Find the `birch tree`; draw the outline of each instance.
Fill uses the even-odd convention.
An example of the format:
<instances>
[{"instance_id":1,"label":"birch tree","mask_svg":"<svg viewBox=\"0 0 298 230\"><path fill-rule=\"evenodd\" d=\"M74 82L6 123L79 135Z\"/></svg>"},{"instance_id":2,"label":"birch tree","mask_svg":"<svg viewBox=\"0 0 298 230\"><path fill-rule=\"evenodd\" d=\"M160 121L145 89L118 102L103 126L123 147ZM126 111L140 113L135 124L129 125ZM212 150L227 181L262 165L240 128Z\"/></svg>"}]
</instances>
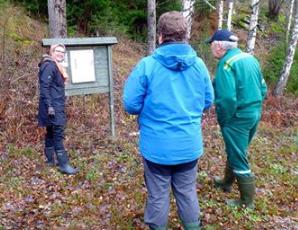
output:
<instances>
[{"instance_id":1,"label":"birch tree","mask_svg":"<svg viewBox=\"0 0 298 230\"><path fill-rule=\"evenodd\" d=\"M204 1L206 5L208 5L211 9L216 10L216 7L211 4L208 0L202 0Z\"/></svg>"},{"instance_id":2,"label":"birch tree","mask_svg":"<svg viewBox=\"0 0 298 230\"><path fill-rule=\"evenodd\" d=\"M49 36L52 38L63 38L67 37L67 32L66 13L66 0L48 0L48 7L49 27Z\"/></svg>"},{"instance_id":3,"label":"birch tree","mask_svg":"<svg viewBox=\"0 0 298 230\"><path fill-rule=\"evenodd\" d=\"M288 42L289 35L291 28L292 21L293 11L295 0L291 0L290 3L290 7L288 13L288 22L287 27L286 38L286 42Z\"/></svg>"},{"instance_id":4,"label":"birch tree","mask_svg":"<svg viewBox=\"0 0 298 230\"><path fill-rule=\"evenodd\" d=\"M232 18L233 10L234 2L233 0L229 0L228 3L228 11L227 26L227 30L231 31L232 27Z\"/></svg>"},{"instance_id":5,"label":"birch tree","mask_svg":"<svg viewBox=\"0 0 298 230\"><path fill-rule=\"evenodd\" d=\"M252 12L250 18L250 22L248 34L247 45L247 52L253 54L255 45L257 28L258 22L258 16L259 12L260 0L251 0L251 6Z\"/></svg>"},{"instance_id":6,"label":"birch tree","mask_svg":"<svg viewBox=\"0 0 298 230\"><path fill-rule=\"evenodd\" d=\"M287 54L283 68L277 84L275 88L274 87L273 95L276 96L280 96L282 95L285 88L286 87L290 72L294 57L298 39L298 4L296 4L295 16L294 25L290 42L288 47Z\"/></svg>"},{"instance_id":7,"label":"birch tree","mask_svg":"<svg viewBox=\"0 0 298 230\"><path fill-rule=\"evenodd\" d=\"M147 22L148 30L147 49L147 54L149 55L154 52L156 45L156 1L154 0L147 0Z\"/></svg>"},{"instance_id":8,"label":"birch tree","mask_svg":"<svg viewBox=\"0 0 298 230\"><path fill-rule=\"evenodd\" d=\"M183 15L186 19L188 26L187 34L187 38L189 39L191 34L192 21L194 9L194 6L195 0L182 0L183 10Z\"/></svg>"},{"instance_id":9,"label":"birch tree","mask_svg":"<svg viewBox=\"0 0 298 230\"><path fill-rule=\"evenodd\" d=\"M224 4L224 0L220 0L218 6L218 29L222 29L223 23L223 14Z\"/></svg>"}]
</instances>

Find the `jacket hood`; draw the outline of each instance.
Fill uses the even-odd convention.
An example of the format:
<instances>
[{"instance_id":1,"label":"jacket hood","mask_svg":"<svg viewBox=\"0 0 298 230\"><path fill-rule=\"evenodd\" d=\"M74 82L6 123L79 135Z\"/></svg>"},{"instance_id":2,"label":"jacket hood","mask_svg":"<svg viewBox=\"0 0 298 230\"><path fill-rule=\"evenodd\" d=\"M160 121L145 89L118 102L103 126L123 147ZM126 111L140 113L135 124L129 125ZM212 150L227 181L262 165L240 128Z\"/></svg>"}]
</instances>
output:
<instances>
[{"instance_id":1,"label":"jacket hood","mask_svg":"<svg viewBox=\"0 0 298 230\"><path fill-rule=\"evenodd\" d=\"M197 55L196 53L189 44L185 43L168 43L163 45L162 45L154 52L152 56L160 63L167 68L173 70L178 71L182 71L193 65L195 62Z\"/></svg>"},{"instance_id":2,"label":"jacket hood","mask_svg":"<svg viewBox=\"0 0 298 230\"><path fill-rule=\"evenodd\" d=\"M41 59L41 60L38 65L40 68L42 64L46 62L50 61L54 62L53 58L49 55L48 54L44 54Z\"/></svg>"}]
</instances>

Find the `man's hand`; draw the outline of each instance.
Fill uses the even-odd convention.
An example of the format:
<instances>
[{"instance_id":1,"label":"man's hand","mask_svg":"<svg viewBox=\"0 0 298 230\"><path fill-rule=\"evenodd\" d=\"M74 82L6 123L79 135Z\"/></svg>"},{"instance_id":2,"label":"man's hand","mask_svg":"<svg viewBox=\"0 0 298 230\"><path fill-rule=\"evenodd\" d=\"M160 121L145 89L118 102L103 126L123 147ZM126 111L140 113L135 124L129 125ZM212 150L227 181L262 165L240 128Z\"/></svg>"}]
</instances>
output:
<instances>
[{"instance_id":1,"label":"man's hand","mask_svg":"<svg viewBox=\"0 0 298 230\"><path fill-rule=\"evenodd\" d=\"M53 107L51 106L49 107L48 108L48 116L51 117L55 117L55 111Z\"/></svg>"}]
</instances>

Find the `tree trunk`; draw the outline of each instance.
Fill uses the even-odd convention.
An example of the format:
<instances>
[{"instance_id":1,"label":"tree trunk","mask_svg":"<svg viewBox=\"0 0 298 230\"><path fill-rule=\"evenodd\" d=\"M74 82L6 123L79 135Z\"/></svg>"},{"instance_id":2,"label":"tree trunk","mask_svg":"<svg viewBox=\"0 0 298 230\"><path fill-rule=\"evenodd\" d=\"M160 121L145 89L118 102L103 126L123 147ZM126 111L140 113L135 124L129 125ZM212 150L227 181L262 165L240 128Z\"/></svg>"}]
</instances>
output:
<instances>
[{"instance_id":1,"label":"tree trunk","mask_svg":"<svg viewBox=\"0 0 298 230\"><path fill-rule=\"evenodd\" d=\"M268 3L269 9L269 17L276 20L278 17L282 4L285 1L283 0L269 0L269 5Z\"/></svg>"},{"instance_id":2,"label":"tree trunk","mask_svg":"<svg viewBox=\"0 0 298 230\"><path fill-rule=\"evenodd\" d=\"M194 10L194 6L195 0L184 0L182 1L183 7L183 15L186 19L188 26L187 35L187 39L189 39L191 34L192 20Z\"/></svg>"},{"instance_id":3,"label":"tree trunk","mask_svg":"<svg viewBox=\"0 0 298 230\"><path fill-rule=\"evenodd\" d=\"M233 0L229 0L228 5L228 15L227 24L227 28L230 32L232 28L232 20L233 8L234 2Z\"/></svg>"},{"instance_id":4,"label":"tree trunk","mask_svg":"<svg viewBox=\"0 0 298 230\"><path fill-rule=\"evenodd\" d=\"M154 0L147 0L147 14L148 32L147 50L147 54L149 55L154 52L156 45L156 1Z\"/></svg>"},{"instance_id":5,"label":"tree trunk","mask_svg":"<svg viewBox=\"0 0 298 230\"><path fill-rule=\"evenodd\" d=\"M280 77L276 86L273 92L273 95L276 96L282 96L283 92L285 88L286 87L290 72L294 57L297 44L298 36L298 4L296 4L295 16L295 20L291 38L291 40L288 47L287 55L285 61Z\"/></svg>"},{"instance_id":6,"label":"tree trunk","mask_svg":"<svg viewBox=\"0 0 298 230\"><path fill-rule=\"evenodd\" d=\"M218 28L219 30L222 29L223 21L223 14L224 4L224 0L220 0L218 6Z\"/></svg>"},{"instance_id":7,"label":"tree trunk","mask_svg":"<svg viewBox=\"0 0 298 230\"><path fill-rule=\"evenodd\" d=\"M251 3L251 7L252 11L250 19L250 24L248 33L247 48L247 52L253 54L255 45L257 28L258 22L258 16L259 12L260 0L252 0Z\"/></svg>"},{"instance_id":8,"label":"tree trunk","mask_svg":"<svg viewBox=\"0 0 298 230\"><path fill-rule=\"evenodd\" d=\"M286 37L286 43L288 43L289 35L291 29L291 25L292 21L293 11L295 0L291 0L290 3L290 7L288 13L288 18L287 16L288 20L287 28Z\"/></svg>"},{"instance_id":9,"label":"tree trunk","mask_svg":"<svg viewBox=\"0 0 298 230\"><path fill-rule=\"evenodd\" d=\"M66 0L48 0L48 8L49 28L49 36L52 38L63 38L67 37L67 32L66 13Z\"/></svg>"}]
</instances>

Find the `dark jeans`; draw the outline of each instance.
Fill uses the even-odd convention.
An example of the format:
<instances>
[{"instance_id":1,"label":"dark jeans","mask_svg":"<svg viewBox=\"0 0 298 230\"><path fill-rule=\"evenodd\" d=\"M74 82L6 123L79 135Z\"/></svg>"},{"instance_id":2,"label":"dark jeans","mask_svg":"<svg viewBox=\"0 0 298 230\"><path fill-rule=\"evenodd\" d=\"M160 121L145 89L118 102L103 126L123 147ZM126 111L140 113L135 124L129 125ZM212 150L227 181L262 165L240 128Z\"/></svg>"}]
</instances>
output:
<instances>
[{"instance_id":1,"label":"dark jeans","mask_svg":"<svg viewBox=\"0 0 298 230\"><path fill-rule=\"evenodd\" d=\"M46 128L45 143L45 147L54 147L55 151L60 150L65 150L64 147L63 141L64 139L64 134L65 126L63 125L53 125L51 126L47 126Z\"/></svg>"}]
</instances>

